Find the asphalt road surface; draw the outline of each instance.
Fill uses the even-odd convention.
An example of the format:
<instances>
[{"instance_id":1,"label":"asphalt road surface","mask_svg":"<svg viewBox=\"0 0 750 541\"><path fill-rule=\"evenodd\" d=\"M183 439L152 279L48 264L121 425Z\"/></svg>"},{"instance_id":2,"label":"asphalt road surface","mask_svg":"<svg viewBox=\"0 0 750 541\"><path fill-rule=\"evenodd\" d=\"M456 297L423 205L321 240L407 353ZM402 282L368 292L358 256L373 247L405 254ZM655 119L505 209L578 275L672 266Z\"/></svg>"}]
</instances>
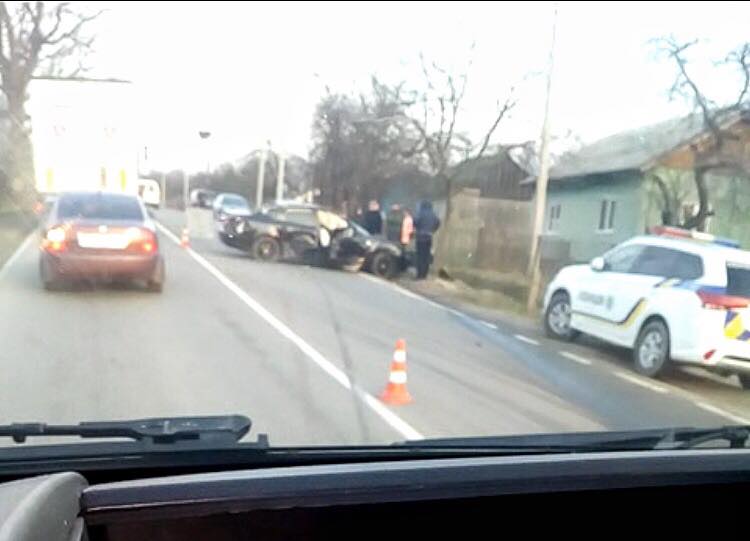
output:
<instances>
[{"instance_id":1,"label":"asphalt road surface","mask_svg":"<svg viewBox=\"0 0 750 541\"><path fill-rule=\"evenodd\" d=\"M133 287L99 286L47 293L41 286L37 275L38 239L32 235L0 271L0 423L28 421L65 422L163 416L241 413L253 418L252 439L259 432L268 433L272 444L330 444L398 441L409 438L679 426L710 426L750 420L750 399L734 384L687 373L667 381L648 380L633 373L622 355L595 344L563 344L540 338L535 329L445 307L369 276L287 264L264 264L220 244L211 231L210 221L200 214L189 249L180 248L178 238L185 216L175 211L160 211L160 241L167 263L167 283L161 296ZM377 397L384 388L395 343L401 337L407 342L408 386L414 403L397 407L384 405Z\"/></svg>"}]
</instances>

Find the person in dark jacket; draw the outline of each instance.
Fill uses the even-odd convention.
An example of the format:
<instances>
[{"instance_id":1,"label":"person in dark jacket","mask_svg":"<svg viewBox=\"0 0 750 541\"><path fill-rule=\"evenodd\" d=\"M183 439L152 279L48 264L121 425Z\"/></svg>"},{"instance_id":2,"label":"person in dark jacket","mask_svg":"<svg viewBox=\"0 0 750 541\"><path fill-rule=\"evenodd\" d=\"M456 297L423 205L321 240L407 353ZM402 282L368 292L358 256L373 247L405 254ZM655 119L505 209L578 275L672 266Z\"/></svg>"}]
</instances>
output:
<instances>
[{"instance_id":1,"label":"person in dark jacket","mask_svg":"<svg viewBox=\"0 0 750 541\"><path fill-rule=\"evenodd\" d=\"M420 203L419 208L414 224L416 243L416 255L417 279L423 279L427 276L432 257L432 243L433 235L440 226L440 221L433 209L432 202L425 200Z\"/></svg>"},{"instance_id":2,"label":"person in dark jacket","mask_svg":"<svg viewBox=\"0 0 750 541\"><path fill-rule=\"evenodd\" d=\"M383 220L378 201L374 200L370 200L368 207L368 211L366 211L363 218L364 222L363 226L371 235L378 235L382 234L383 226Z\"/></svg>"}]
</instances>

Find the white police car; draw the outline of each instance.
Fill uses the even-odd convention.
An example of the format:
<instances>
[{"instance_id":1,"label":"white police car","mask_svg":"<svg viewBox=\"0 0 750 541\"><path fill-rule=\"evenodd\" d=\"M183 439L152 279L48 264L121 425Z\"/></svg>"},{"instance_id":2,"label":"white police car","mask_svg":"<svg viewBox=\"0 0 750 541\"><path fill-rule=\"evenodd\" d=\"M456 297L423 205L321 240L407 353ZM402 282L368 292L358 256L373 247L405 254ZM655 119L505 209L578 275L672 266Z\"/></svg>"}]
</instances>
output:
<instances>
[{"instance_id":1,"label":"white police car","mask_svg":"<svg viewBox=\"0 0 750 541\"><path fill-rule=\"evenodd\" d=\"M635 367L642 375L657 376L672 362L688 363L726 374L737 373L744 388L750 388L750 252L741 250L736 242L676 228L660 227L652 229L652 235L635 237L615 247L601 257L594 258L589 265L574 265L563 268L547 287L544 300L544 324L547 335L570 341L582 332L611 343L632 348Z\"/></svg>"}]
</instances>

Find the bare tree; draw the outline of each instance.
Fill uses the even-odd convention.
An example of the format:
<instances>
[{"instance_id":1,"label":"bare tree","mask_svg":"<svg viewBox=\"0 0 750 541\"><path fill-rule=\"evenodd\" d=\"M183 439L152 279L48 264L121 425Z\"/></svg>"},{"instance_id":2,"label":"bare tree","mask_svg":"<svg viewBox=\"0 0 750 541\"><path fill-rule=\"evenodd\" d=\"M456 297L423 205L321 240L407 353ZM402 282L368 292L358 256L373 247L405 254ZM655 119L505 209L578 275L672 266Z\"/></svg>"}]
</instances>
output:
<instances>
[{"instance_id":1,"label":"bare tree","mask_svg":"<svg viewBox=\"0 0 750 541\"><path fill-rule=\"evenodd\" d=\"M0 87L6 99L7 115L10 123L9 175L14 191L30 193L33 183L32 151L29 138L30 128L29 119L25 109L29 84L33 76L40 74L74 77L84 69L81 61L91 49L94 37L85 35L89 23L102 13L83 14L68 3L51 4L40 2L7 3L0 1ZM74 67L68 67L69 61L76 61Z\"/></svg>"},{"instance_id":2,"label":"bare tree","mask_svg":"<svg viewBox=\"0 0 750 541\"><path fill-rule=\"evenodd\" d=\"M687 52L697 44L698 40L683 42L676 40L673 36L654 40L658 50L674 62L677 72L675 80L670 90L670 98L677 96L690 100L694 108L699 114L710 137L701 143L692 146L693 160L693 174L698 200L698 208L695 214L679 225L704 231L707 218L712 214L706 182L706 177L709 172L715 170L728 170L746 175L750 170L750 164L736 152L732 152L732 142L737 141L737 135L729 129L733 122L728 122L747 112L748 96L750 89L750 43L745 43L727 55L719 64L733 66L738 70L741 80L737 93L737 98L726 104L720 105L709 97L700 87L689 67ZM663 195L665 203L665 221L677 221L669 202L669 196L664 180L655 174L653 178Z\"/></svg>"},{"instance_id":3,"label":"bare tree","mask_svg":"<svg viewBox=\"0 0 750 541\"><path fill-rule=\"evenodd\" d=\"M411 124L419 135L416 146L410 152L424 155L430 172L438 181L443 182L446 190L446 222L451 214L451 195L453 190L454 176L452 169L457 160L469 161L479 159L487 150L494 134L516 105L516 98L512 87L504 99L499 99L493 116L485 133L478 141L474 141L468 136L457 129L462 113L463 102L468 84L468 73L472 63L469 59L465 70L457 74L443 67L434 61L429 62L420 54L421 65L426 87L417 99L418 114L411 115Z\"/></svg>"},{"instance_id":4,"label":"bare tree","mask_svg":"<svg viewBox=\"0 0 750 541\"><path fill-rule=\"evenodd\" d=\"M325 203L346 212L364 203L368 198L380 199L384 194L388 183L408 168L414 169L417 160L416 141L406 109L413 104L413 93L407 91L404 82L393 85L385 84L373 75L369 90L356 96L328 93L318 104L313 122L313 136L314 146L310 157L314 167L315 184L321 191L321 199Z\"/></svg>"}]
</instances>

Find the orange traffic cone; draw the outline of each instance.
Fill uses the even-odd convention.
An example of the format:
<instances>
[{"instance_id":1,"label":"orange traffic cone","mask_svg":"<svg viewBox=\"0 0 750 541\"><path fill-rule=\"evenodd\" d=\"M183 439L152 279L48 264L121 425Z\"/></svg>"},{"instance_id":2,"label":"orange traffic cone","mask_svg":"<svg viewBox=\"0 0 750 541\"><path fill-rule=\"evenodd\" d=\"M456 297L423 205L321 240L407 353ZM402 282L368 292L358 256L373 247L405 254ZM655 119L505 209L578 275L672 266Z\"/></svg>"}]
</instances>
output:
<instances>
[{"instance_id":1,"label":"orange traffic cone","mask_svg":"<svg viewBox=\"0 0 750 541\"><path fill-rule=\"evenodd\" d=\"M183 228L180 240L180 245L184 248L188 248L190 245L189 232L188 228Z\"/></svg>"},{"instance_id":2,"label":"orange traffic cone","mask_svg":"<svg viewBox=\"0 0 750 541\"><path fill-rule=\"evenodd\" d=\"M389 380L385 389L380 395L380 399L385 403L393 405L403 405L412 402L412 398L407 389L406 349L404 339L397 340L389 374Z\"/></svg>"}]
</instances>

